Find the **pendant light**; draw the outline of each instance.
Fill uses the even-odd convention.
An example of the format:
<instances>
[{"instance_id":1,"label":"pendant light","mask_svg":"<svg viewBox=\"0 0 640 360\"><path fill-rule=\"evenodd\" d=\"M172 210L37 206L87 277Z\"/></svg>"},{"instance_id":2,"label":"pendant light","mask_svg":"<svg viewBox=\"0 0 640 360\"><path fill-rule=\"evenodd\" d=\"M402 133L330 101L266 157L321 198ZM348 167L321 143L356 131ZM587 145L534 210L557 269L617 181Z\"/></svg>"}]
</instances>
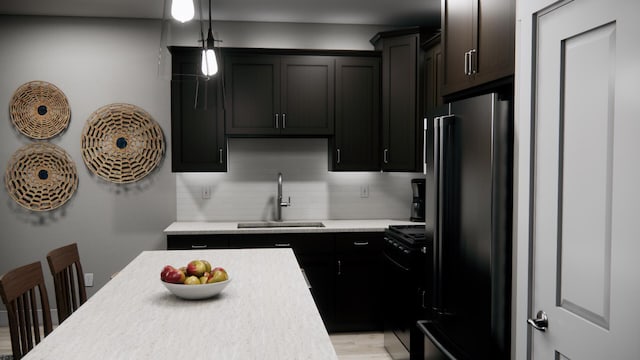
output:
<instances>
[{"instance_id":1,"label":"pendant light","mask_svg":"<svg viewBox=\"0 0 640 360\"><path fill-rule=\"evenodd\" d=\"M171 13L173 18L183 23L192 19L193 19L195 13L194 8L193 0L172 0Z\"/></svg>"},{"instance_id":2,"label":"pendant light","mask_svg":"<svg viewBox=\"0 0 640 360\"><path fill-rule=\"evenodd\" d=\"M211 0L209 0L209 24L207 40L203 41L202 60L202 73L207 76L211 76L217 74L218 68L215 51L214 50L215 44L215 40L212 33L211 20Z\"/></svg>"}]
</instances>

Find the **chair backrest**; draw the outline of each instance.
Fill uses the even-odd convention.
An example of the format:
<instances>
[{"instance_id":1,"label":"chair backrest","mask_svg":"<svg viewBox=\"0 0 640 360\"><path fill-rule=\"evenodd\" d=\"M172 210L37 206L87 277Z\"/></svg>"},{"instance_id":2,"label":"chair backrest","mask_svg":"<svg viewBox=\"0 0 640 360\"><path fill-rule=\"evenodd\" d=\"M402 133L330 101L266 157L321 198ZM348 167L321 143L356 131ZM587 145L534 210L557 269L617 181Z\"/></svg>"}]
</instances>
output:
<instances>
[{"instance_id":1,"label":"chair backrest","mask_svg":"<svg viewBox=\"0 0 640 360\"><path fill-rule=\"evenodd\" d=\"M47 255L47 259L54 281L58 318L58 322L61 323L73 312L87 300L84 279L84 275L80 261L76 242L68 245L50 251Z\"/></svg>"},{"instance_id":2,"label":"chair backrest","mask_svg":"<svg viewBox=\"0 0 640 360\"><path fill-rule=\"evenodd\" d=\"M42 267L40 262L36 262L9 271L0 277L0 294L7 309L12 350L14 359L19 359L41 341L40 323L38 313L41 309L44 337L52 331L51 313L43 275ZM36 288L37 288L40 296L36 297ZM38 298L40 303L38 307Z\"/></svg>"}]
</instances>

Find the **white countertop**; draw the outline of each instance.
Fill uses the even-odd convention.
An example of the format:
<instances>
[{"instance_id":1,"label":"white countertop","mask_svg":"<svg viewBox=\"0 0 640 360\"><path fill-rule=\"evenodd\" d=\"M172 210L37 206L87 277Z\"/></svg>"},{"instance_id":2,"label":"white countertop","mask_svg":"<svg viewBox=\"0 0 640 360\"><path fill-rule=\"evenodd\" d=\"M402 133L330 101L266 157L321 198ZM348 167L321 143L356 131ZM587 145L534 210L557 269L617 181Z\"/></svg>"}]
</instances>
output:
<instances>
[{"instance_id":1,"label":"white countertop","mask_svg":"<svg viewBox=\"0 0 640 360\"><path fill-rule=\"evenodd\" d=\"M316 233L329 232L382 232L387 229L389 225L424 225L424 223L398 220L380 219L373 220L311 220L289 221L292 222L305 222L316 221L324 223L324 227L287 227L265 228L248 228L238 229L238 223L252 222L253 221L230 222L195 222L181 221L175 222L168 226L164 231L165 234L170 235L225 234L260 233L295 233L312 232Z\"/></svg>"},{"instance_id":2,"label":"white countertop","mask_svg":"<svg viewBox=\"0 0 640 360\"><path fill-rule=\"evenodd\" d=\"M25 360L42 359L123 359L148 360L175 359L278 359L306 359L331 360L337 357L318 311L291 249L223 249L225 250L144 251L31 351L26 355ZM187 301L174 297L161 283L159 276L164 265L184 266L192 259L204 259L227 270L232 280L219 296L204 300Z\"/></svg>"}]
</instances>

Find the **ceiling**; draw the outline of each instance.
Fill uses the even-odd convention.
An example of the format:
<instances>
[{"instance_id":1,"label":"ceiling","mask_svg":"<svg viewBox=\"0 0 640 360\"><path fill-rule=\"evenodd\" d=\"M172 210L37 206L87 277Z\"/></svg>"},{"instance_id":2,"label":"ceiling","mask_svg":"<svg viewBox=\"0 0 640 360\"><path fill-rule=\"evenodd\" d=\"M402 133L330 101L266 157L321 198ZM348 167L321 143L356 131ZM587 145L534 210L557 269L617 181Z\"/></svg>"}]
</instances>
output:
<instances>
[{"instance_id":1,"label":"ceiling","mask_svg":"<svg viewBox=\"0 0 640 360\"><path fill-rule=\"evenodd\" d=\"M440 17L440 0L212 0L212 17L214 21L242 21L287 22L342 24L358 24L400 26L420 26L439 27ZM68 16L159 19L163 17L163 8L169 9L171 0L0 0L0 14L25 15ZM203 12L207 18L208 0L196 0L196 14L198 14L200 5L198 1L202 1Z\"/></svg>"}]
</instances>

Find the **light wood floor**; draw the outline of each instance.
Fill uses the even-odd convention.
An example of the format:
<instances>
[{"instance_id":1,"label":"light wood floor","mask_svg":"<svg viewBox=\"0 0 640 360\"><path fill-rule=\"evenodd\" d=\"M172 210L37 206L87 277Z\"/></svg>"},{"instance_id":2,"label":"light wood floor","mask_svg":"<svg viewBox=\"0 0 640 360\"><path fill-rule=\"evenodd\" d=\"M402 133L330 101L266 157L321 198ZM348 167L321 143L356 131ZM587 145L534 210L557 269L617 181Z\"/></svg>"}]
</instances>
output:
<instances>
[{"instance_id":1,"label":"light wood floor","mask_svg":"<svg viewBox=\"0 0 640 360\"><path fill-rule=\"evenodd\" d=\"M338 356L339 360L392 360L384 348L383 341L383 332L368 332L366 333L341 333L329 335ZM0 327L0 355L5 354L11 354L11 347L9 331L7 327Z\"/></svg>"}]
</instances>

